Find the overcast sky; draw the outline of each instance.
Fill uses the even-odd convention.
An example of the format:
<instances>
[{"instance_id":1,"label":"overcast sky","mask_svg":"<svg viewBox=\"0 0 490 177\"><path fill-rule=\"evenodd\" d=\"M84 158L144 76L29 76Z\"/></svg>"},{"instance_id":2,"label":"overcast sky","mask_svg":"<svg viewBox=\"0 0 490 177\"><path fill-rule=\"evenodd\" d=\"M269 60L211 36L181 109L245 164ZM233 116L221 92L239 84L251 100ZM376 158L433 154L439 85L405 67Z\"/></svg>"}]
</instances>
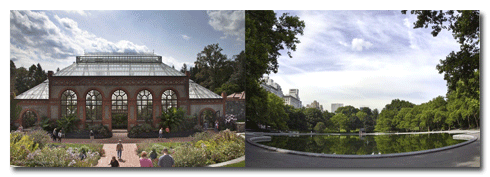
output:
<instances>
[{"instance_id":1,"label":"overcast sky","mask_svg":"<svg viewBox=\"0 0 490 177\"><path fill-rule=\"evenodd\" d=\"M75 56L82 55L86 52L152 52L163 57L163 62L170 66L174 65L176 69L180 69L183 63L192 64L196 60L197 54L210 44L218 43L226 55L231 58L244 49L244 11L10 11L10 60L14 61L17 67L28 67L34 64L40 63L44 70L55 70L59 67L61 69L69 65L75 61Z\"/></svg>"},{"instance_id":2,"label":"overcast sky","mask_svg":"<svg viewBox=\"0 0 490 177\"><path fill-rule=\"evenodd\" d=\"M299 89L299 96L304 106L316 100L327 110L331 111L331 103L341 103L359 108L364 106L381 109L392 100L396 98L409 101L416 104L424 103L440 95L445 96L447 91L446 82L436 69L436 65L452 51L459 50L459 46L450 32L444 30L435 38L430 33L432 29L413 29L413 22L417 20L415 15L404 15L399 11L276 11L278 17L285 12L295 15L305 22L304 36L299 36L300 43L292 54L294 58L289 58L284 50L279 60L279 73L268 76L282 87L284 93L289 93L289 89L294 88Z\"/></svg>"}]
</instances>

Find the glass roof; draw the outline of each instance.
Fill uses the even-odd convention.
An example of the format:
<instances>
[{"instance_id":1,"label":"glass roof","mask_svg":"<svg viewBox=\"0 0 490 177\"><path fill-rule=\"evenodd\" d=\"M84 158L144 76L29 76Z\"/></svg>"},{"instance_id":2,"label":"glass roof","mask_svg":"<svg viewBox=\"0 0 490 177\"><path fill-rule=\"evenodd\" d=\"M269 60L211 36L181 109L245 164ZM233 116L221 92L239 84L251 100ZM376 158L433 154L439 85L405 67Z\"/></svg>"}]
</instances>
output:
<instances>
[{"instance_id":1,"label":"glass roof","mask_svg":"<svg viewBox=\"0 0 490 177\"><path fill-rule=\"evenodd\" d=\"M46 80L44 82L34 87L15 97L15 99L47 99L49 98L48 93L49 95L49 82L50 81Z\"/></svg>"},{"instance_id":2,"label":"glass roof","mask_svg":"<svg viewBox=\"0 0 490 177\"><path fill-rule=\"evenodd\" d=\"M183 73L163 63L74 63L58 72L53 76L186 76Z\"/></svg>"},{"instance_id":3,"label":"glass roof","mask_svg":"<svg viewBox=\"0 0 490 177\"><path fill-rule=\"evenodd\" d=\"M215 93L200 85L191 80L189 80L189 98L192 99L207 99L222 98L221 96Z\"/></svg>"}]
</instances>

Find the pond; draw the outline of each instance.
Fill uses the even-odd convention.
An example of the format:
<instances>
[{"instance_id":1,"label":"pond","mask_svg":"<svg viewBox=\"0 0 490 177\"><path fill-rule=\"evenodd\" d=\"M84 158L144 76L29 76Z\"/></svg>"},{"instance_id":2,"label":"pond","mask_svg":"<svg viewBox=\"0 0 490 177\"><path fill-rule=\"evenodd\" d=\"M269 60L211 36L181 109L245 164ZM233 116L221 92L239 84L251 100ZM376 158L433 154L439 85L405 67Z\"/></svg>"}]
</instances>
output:
<instances>
[{"instance_id":1,"label":"pond","mask_svg":"<svg viewBox=\"0 0 490 177\"><path fill-rule=\"evenodd\" d=\"M442 134L414 134L392 135L370 135L359 137L361 136L349 135L303 135L294 137L286 136L271 136L271 141L267 142L257 142L261 144L278 148L306 152L330 154L357 155L364 155L385 154L409 152L425 150L449 146L463 142L466 140L454 140L450 134L440 133Z\"/></svg>"}]
</instances>

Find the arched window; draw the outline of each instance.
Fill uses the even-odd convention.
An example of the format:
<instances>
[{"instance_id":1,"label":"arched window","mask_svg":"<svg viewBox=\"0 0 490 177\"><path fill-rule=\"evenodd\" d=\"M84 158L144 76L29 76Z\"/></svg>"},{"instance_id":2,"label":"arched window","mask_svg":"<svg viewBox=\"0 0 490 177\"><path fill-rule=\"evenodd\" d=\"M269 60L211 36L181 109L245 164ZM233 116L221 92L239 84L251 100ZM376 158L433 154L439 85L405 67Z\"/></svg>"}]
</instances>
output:
<instances>
[{"instance_id":1,"label":"arched window","mask_svg":"<svg viewBox=\"0 0 490 177\"><path fill-rule=\"evenodd\" d=\"M24 128L28 128L34 126L38 119L36 114L34 112L30 111L27 111L23 114L22 119L23 122L22 123Z\"/></svg>"},{"instance_id":2,"label":"arched window","mask_svg":"<svg viewBox=\"0 0 490 177\"><path fill-rule=\"evenodd\" d=\"M127 113L128 108L128 104L127 101L128 97L126 93L122 90L116 90L112 95L112 112L115 113Z\"/></svg>"},{"instance_id":3,"label":"arched window","mask_svg":"<svg viewBox=\"0 0 490 177\"><path fill-rule=\"evenodd\" d=\"M86 120L102 120L102 96L99 91L95 90L91 90L87 93L86 98Z\"/></svg>"},{"instance_id":4,"label":"arched window","mask_svg":"<svg viewBox=\"0 0 490 177\"><path fill-rule=\"evenodd\" d=\"M152 108L153 104L152 101L152 97L151 93L147 90L143 90L139 92L137 96L137 115L138 113L137 119L140 120L146 120L152 118Z\"/></svg>"},{"instance_id":5,"label":"arched window","mask_svg":"<svg viewBox=\"0 0 490 177\"><path fill-rule=\"evenodd\" d=\"M164 91L161 98L162 102L162 111L166 111L171 108L173 107L177 108L177 97L176 93L172 90L168 90Z\"/></svg>"},{"instance_id":6,"label":"arched window","mask_svg":"<svg viewBox=\"0 0 490 177\"><path fill-rule=\"evenodd\" d=\"M61 117L63 117L71 115L76 114L77 108L77 96L74 91L70 90L67 90L63 92L61 96Z\"/></svg>"}]
</instances>

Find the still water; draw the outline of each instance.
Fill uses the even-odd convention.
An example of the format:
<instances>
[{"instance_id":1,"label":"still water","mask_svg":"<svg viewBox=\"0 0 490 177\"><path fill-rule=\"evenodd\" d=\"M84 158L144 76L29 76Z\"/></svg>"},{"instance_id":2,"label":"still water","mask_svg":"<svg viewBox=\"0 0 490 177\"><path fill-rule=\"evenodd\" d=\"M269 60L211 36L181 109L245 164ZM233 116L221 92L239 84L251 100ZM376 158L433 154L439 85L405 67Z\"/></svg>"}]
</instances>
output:
<instances>
[{"instance_id":1,"label":"still water","mask_svg":"<svg viewBox=\"0 0 490 177\"><path fill-rule=\"evenodd\" d=\"M370 135L359 137L361 136L349 135L316 135L310 136L308 135L292 137L286 136L273 136L270 142L258 142L261 144L274 147L298 151L329 154L362 155L385 154L418 151L432 149L457 144L465 141L463 140L454 140L450 134L410 134L406 135Z\"/></svg>"}]
</instances>

